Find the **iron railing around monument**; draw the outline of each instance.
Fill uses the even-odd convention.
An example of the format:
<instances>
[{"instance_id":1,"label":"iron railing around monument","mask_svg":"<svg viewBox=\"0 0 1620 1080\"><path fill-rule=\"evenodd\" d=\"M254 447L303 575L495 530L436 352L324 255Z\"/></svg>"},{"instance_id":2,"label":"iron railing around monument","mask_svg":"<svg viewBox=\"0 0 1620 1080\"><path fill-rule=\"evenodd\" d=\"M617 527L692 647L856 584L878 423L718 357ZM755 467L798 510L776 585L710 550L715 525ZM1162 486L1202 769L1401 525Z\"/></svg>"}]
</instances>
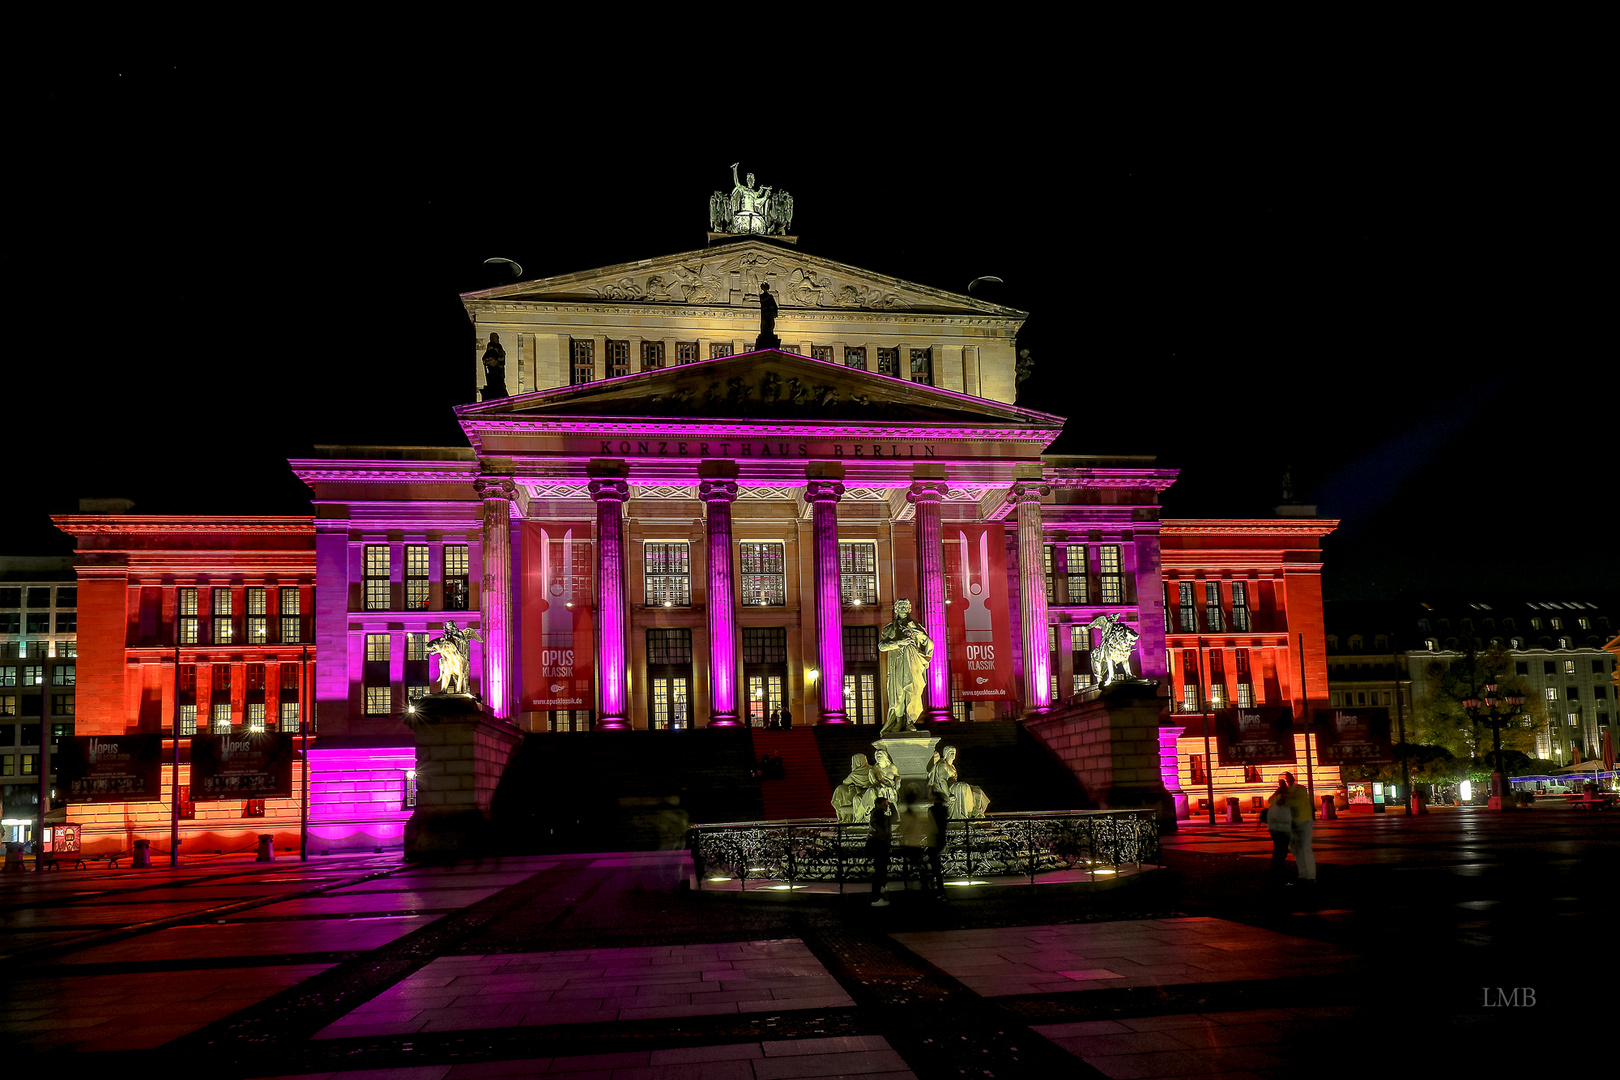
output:
<instances>
[{"instance_id":1,"label":"iron railing around monument","mask_svg":"<svg viewBox=\"0 0 1620 1080\"><path fill-rule=\"evenodd\" d=\"M1019 814L993 814L985 818L952 820L942 862L947 882L999 876L1027 876L1032 885L1038 874L1083 868L1093 881L1100 867L1114 873L1123 865L1159 864L1160 850L1156 810L1064 811ZM801 819L784 822L747 822L698 825L688 829L687 845L692 853L699 889L706 878L717 870L738 878L744 891L750 878L788 883L835 881L840 885L871 880L873 865L867 850L867 823ZM901 879L906 863L903 846L892 846L890 877Z\"/></svg>"}]
</instances>

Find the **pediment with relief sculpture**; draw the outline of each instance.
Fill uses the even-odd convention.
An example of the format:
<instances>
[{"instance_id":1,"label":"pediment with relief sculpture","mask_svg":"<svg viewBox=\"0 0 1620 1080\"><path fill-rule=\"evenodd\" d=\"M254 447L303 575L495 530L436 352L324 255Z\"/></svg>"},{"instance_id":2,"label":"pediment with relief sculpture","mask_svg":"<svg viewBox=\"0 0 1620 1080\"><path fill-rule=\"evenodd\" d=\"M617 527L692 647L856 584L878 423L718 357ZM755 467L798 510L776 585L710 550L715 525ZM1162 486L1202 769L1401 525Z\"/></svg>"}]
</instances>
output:
<instances>
[{"instance_id":1,"label":"pediment with relief sculpture","mask_svg":"<svg viewBox=\"0 0 1620 1080\"><path fill-rule=\"evenodd\" d=\"M519 283L462 295L467 309L527 302L641 304L652 306L754 307L758 305L759 284L767 281L781 309L903 312L1004 318L1022 321L1025 312L821 258L763 240L746 240L684 253Z\"/></svg>"}]
</instances>

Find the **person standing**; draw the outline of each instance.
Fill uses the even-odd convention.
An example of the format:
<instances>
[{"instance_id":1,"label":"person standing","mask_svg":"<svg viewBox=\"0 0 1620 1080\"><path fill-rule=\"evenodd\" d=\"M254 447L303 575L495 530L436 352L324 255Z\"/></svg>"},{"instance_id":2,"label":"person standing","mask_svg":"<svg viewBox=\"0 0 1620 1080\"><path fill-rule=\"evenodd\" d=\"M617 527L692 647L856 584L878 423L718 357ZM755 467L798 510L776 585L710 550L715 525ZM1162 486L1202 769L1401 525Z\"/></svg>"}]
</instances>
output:
<instances>
[{"instance_id":1,"label":"person standing","mask_svg":"<svg viewBox=\"0 0 1620 1080\"><path fill-rule=\"evenodd\" d=\"M874 865L871 891L874 898L870 904L874 907L890 906L883 894L887 883L891 849L891 827L894 811L887 798L879 796L875 801L869 818L868 851Z\"/></svg>"},{"instance_id":2,"label":"person standing","mask_svg":"<svg viewBox=\"0 0 1620 1080\"><path fill-rule=\"evenodd\" d=\"M1273 846L1270 871L1273 881L1279 882L1287 876L1287 858L1292 842L1292 811L1287 802L1291 774L1284 773L1279 779L1277 788L1268 799L1266 813L1266 823Z\"/></svg>"},{"instance_id":3,"label":"person standing","mask_svg":"<svg viewBox=\"0 0 1620 1080\"><path fill-rule=\"evenodd\" d=\"M936 790L932 794L932 804L928 812L934 826L934 835L927 850L928 871L936 897L943 900L945 896L942 862L942 856L947 840L950 815L945 796Z\"/></svg>"},{"instance_id":4,"label":"person standing","mask_svg":"<svg viewBox=\"0 0 1620 1080\"><path fill-rule=\"evenodd\" d=\"M789 708L785 703L780 711L780 725L782 730L790 730L792 726L792 716Z\"/></svg>"},{"instance_id":5,"label":"person standing","mask_svg":"<svg viewBox=\"0 0 1620 1080\"><path fill-rule=\"evenodd\" d=\"M1284 778L1289 784L1285 802L1291 813L1291 837L1290 848L1295 858L1299 882L1315 884L1316 879L1316 868L1312 843L1312 833L1313 819L1310 793L1304 786L1299 784L1293 774L1285 773Z\"/></svg>"}]
</instances>

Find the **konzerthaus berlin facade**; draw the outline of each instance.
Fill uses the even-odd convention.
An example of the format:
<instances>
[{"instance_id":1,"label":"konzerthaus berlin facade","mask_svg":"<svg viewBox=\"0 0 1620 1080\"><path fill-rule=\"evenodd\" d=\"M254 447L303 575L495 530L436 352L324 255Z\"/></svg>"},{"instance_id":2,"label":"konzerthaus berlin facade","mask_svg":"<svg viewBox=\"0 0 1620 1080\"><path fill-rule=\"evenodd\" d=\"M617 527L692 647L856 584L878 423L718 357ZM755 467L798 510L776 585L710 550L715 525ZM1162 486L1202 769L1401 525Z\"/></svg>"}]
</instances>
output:
<instances>
[{"instance_id":1,"label":"konzerthaus berlin facade","mask_svg":"<svg viewBox=\"0 0 1620 1080\"><path fill-rule=\"evenodd\" d=\"M313 802L312 835L333 815L332 844L389 842L410 735L402 717L412 698L434 686L439 668L427 645L451 623L474 630L471 683L489 711L528 732L764 724L785 711L793 725L883 722L886 658L877 641L897 599L908 599L936 649L922 696L925 721L991 721L1044 713L1096 685L1089 654L1106 616L1137 632L1130 673L1166 684L1161 776L1173 792L1202 770L1176 742L1175 713L1199 707L1196 671L1205 670L1204 700L1234 705L1326 703L1319 544L1335 523L1309 518L1161 521L1159 501L1177 475L1145 458L1043 456L1078 401L1050 400L1043 411L1015 406L1015 339L1026 313L809 255L774 237L723 237L701 250L469 293L462 298L476 332L469 403L456 408L466 447L327 447L290 465L313 492L313 624L314 786L320 796L323 761L358 784ZM133 693L108 729L152 722ZM773 347L760 348L762 295L776 302ZM1264 787L1217 771L1223 795L1261 793ZM82 516L58 519L67 532L113 527ZM197 587L182 571L166 587Z\"/></svg>"}]
</instances>

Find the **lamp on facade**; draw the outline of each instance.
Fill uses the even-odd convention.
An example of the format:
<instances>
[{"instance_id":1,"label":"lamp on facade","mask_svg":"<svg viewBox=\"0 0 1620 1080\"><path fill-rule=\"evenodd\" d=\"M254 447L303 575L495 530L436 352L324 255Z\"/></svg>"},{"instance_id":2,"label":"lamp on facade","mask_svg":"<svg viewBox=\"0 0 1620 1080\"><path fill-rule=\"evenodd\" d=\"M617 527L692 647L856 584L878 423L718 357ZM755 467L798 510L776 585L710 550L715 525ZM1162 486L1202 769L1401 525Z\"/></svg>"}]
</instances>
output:
<instances>
[{"instance_id":1,"label":"lamp on facade","mask_svg":"<svg viewBox=\"0 0 1620 1080\"><path fill-rule=\"evenodd\" d=\"M1462 706L1474 722L1483 720L1490 725L1493 737L1493 750L1495 757L1495 769L1491 777L1489 804L1491 809L1504 810L1510 808L1506 798L1507 780L1503 763L1500 735L1502 724L1523 714L1524 696L1511 689L1499 695L1497 684L1493 681L1484 686L1484 699L1470 697L1462 700Z\"/></svg>"}]
</instances>

